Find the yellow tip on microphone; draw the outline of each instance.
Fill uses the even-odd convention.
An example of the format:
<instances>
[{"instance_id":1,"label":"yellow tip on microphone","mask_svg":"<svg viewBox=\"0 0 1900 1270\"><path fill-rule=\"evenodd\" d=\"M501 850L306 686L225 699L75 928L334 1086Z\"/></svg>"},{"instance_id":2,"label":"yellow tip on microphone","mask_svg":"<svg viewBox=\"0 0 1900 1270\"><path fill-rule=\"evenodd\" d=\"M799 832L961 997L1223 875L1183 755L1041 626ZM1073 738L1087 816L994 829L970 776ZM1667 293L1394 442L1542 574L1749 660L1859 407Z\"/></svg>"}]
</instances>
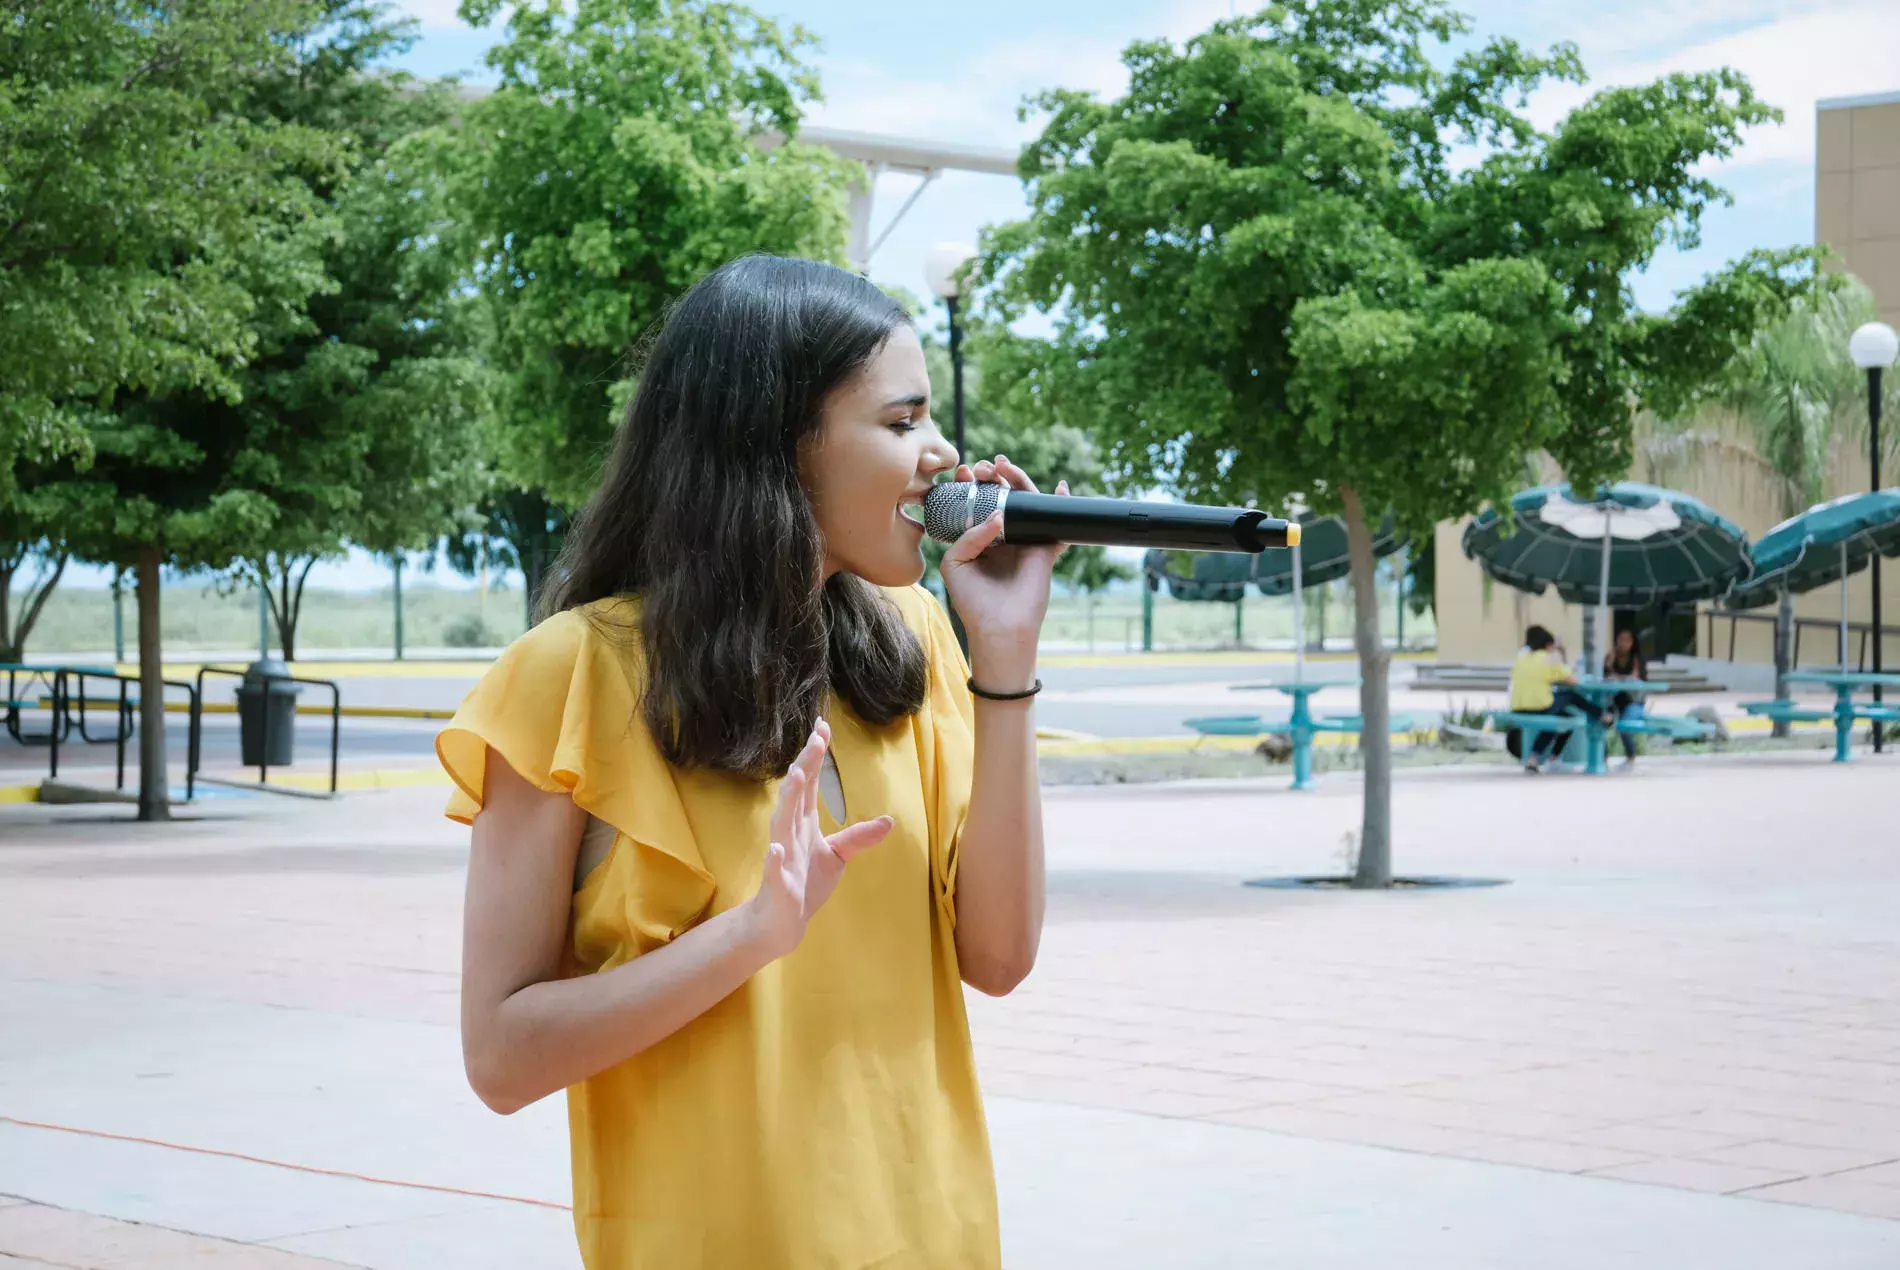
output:
<instances>
[{"instance_id":1,"label":"yellow tip on microphone","mask_svg":"<svg viewBox=\"0 0 1900 1270\"><path fill-rule=\"evenodd\" d=\"M1286 530L1286 546L1290 548L1299 546L1301 538L1301 527L1297 522L1289 520Z\"/></svg>"}]
</instances>

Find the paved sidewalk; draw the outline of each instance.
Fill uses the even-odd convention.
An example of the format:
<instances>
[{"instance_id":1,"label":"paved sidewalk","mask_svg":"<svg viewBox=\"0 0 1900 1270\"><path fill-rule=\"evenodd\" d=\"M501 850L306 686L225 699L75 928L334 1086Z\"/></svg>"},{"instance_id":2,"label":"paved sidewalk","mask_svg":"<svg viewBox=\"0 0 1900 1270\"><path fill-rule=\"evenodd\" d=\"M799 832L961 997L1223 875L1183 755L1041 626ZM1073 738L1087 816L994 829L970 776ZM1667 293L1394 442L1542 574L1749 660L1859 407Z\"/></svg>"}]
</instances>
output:
<instances>
[{"instance_id":1,"label":"paved sidewalk","mask_svg":"<svg viewBox=\"0 0 1900 1270\"><path fill-rule=\"evenodd\" d=\"M1900 760L1835 767L1805 754L1648 763L1631 778L1542 782L1499 769L1401 773L1394 793L1400 870L1510 878L1497 889L1375 895L1248 889L1247 877L1332 871L1359 809L1357 780L1333 776L1309 797L1263 782L1049 791L1050 921L1037 974L1009 999L970 998L995 1145L1011 1270L1176 1266L1423 1267L1570 1267L1891 1267L1900 1263L1900 867L1891 836ZM439 819L439 789L356 795L336 805L225 799L168 826L136 826L113 808L0 807L0 1193L34 1201L0 1208L0 1256L65 1266L573 1267L562 1109L556 1099L502 1119L476 1104L461 1080L454 1005L463 831Z\"/></svg>"}]
</instances>

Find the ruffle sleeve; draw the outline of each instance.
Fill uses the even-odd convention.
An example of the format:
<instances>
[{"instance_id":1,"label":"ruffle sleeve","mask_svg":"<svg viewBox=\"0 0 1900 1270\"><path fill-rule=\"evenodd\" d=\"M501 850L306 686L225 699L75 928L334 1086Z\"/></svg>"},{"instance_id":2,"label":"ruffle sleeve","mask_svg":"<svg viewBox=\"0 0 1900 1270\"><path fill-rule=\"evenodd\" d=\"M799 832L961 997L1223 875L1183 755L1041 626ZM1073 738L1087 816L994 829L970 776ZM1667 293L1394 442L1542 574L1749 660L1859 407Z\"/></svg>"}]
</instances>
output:
<instances>
[{"instance_id":1,"label":"ruffle sleeve","mask_svg":"<svg viewBox=\"0 0 1900 1270\"><path fill-rule=\"evenodd\" d=\"M437 756L457 787L445 811L450 818L470 825L483 805L486 752L492 749L539 790L568 793L579 807L615 828L620 836L610 857L623 899L625 930L636 954L666 942L704 916L714 897L715 880L703 861L672 774L640 715L638 687L641 655L631 604L620 601L552 616L510 646L471 691L436 741Z\"/></svg>"}]
</instances>

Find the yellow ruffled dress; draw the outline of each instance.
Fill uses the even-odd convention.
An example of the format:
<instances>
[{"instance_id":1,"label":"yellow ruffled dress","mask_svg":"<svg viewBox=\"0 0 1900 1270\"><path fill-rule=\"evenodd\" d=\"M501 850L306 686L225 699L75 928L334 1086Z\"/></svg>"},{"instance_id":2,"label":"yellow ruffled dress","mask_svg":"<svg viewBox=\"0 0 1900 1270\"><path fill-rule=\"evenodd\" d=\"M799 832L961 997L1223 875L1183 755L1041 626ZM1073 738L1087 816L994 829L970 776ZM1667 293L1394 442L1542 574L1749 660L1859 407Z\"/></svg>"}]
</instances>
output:
<instances>
[{"instance_id":1,"label":"yellow ruffled dress","mask_svg":"<svg viewBox=\"0 0 1900 1270\"><path fill-rule=\"evenodd\" d=\"M943 609L926 589L885 590L923 645L930 665L927 699L916 715L879 728L866 725L835 697L826 710L849 819L894 816L893 833L853 863L795 952L766 967L726 1000L664 1041L569 1090L575 1225L587 1270L867 1270L871 1267L982 1270L999 1264L995 1185L954 945L957 838L967 810L973 765L973 715L965 663ZM668 765L637 708L643 669L636 600L614 599L552 617L514 643L477 684L437 741L437 753L458 787L446 814L468 824L482 808L485 752L490 746L537 788L563 791L614 831L613 847L574 893L569 953L575 976L613 968L752 896L758 884L778 785ZM841 828L821 809L826 833Z\"/></svg>"}]
</instances>

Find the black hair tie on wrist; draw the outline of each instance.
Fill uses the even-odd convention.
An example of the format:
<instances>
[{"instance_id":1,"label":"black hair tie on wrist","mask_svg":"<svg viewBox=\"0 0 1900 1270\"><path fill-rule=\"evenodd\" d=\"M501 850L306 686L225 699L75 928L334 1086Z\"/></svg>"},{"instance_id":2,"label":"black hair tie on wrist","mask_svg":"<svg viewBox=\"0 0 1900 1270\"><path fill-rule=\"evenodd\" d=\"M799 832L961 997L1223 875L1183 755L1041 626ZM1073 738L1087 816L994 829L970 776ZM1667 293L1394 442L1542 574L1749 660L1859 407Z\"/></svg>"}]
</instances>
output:
<instances>
[{"instance_id":1,"label":"black hair tie on wrist","mask_svg":"<svg viewBox=\"0 0 1900 1270\"><path fill-rule=\"evenodd\" d=\"M1031 688L1023 691L1008 693L991 692L978 686L972 677L967 683L968 690L978 698L995 701L1014 701L1032 698L1042 690L1043 684L1038 677Z\"/></svg>"}]
</instances>

